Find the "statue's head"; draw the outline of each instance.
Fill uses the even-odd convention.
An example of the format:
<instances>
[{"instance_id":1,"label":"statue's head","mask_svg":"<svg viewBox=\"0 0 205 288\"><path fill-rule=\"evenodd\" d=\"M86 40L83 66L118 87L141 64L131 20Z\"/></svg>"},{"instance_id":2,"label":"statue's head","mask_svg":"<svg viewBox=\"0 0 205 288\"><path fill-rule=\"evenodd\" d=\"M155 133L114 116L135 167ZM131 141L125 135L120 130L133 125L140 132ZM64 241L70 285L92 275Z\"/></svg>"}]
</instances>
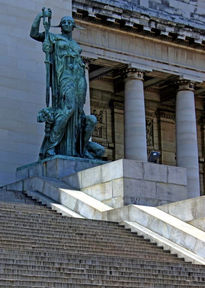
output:
<instances>
[{"instance_id":1,"label":"statue's head","mask_svg":"<svg viewBox=\"0 0 205 288\"><path fill-rule=\"evenodd\" d=\"M72 32L72 30L76 27L74 19L70 16L65 16L63 17L62 17L60 22L59 27L61 27L62 32Z\"/></svg>"}]
</instances>

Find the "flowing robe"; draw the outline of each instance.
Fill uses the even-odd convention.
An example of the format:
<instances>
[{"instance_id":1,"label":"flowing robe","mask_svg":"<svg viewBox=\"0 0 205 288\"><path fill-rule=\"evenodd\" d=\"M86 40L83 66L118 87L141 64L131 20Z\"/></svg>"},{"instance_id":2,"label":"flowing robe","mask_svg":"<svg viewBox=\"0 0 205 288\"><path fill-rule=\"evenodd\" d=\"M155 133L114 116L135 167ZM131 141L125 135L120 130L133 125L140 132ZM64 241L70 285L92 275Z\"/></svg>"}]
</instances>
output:
<instances>
[{"instance_id":1,"label":"flowing robe","mask_svg":"<svg viewBox=\"0 0 205 288\"><path fill-rule=\"evenodd\" d=\"M49 155L50 151L55 150L52 153L71 156L81 156L81 152L83 146L82 139L82 129L83 107L85 102L86 92L85 66L80 55L82 50L76 42L67 38L61 34L57 34L49 33L48 39L46 39L47 43L50 47L50 81L49 86L51 87L52 95L52 105L54 117L55 120L50 131L50 137L46 136L44 138L40 154L44 158ZM45 38L45 33L39 33L39 22L37 27L32 27L31 33L31 37L40 42L44 42Z\"/></svg>"},{"instance_id":2,"label":"flowing robe","mask_svg":"<svg viewBox=\"0 0 205 288\"><path fill-rule=\"evenodd\" d=\"M53 48L53 51L51 56L52 86L52 107L57 109L56 117L58 122L58 133L53 133L51 141L60 143L56 148L58 150L58 154L75 156L79 156L79 146L80 136L82 124L83 107L85 102L86 92L85 66L80 55L82 50L74 40L69 40L63 36L50 33L49 37Z\"/></svg>"}]
</instances>

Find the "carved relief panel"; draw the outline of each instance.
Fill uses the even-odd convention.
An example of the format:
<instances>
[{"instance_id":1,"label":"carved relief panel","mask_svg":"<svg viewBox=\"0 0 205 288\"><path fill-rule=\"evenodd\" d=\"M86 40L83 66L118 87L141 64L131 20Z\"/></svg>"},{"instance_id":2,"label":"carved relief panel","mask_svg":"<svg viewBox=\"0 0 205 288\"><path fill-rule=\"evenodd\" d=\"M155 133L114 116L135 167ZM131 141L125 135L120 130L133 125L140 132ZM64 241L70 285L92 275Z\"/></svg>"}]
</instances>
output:
<instances>
[{"instance_id":1,"label":"carved relief panel","mask_svg":"<svg viewBox=\"0 0 205 288\"><path fill-rule=\"evenodd\" d=\"M104 89L108 87L107 82L106 80L102 79L91 82L90 97L91 95L91 114L95 115L97 119L98 122L93 133L92 138L93 141L98 143L104 146L106 150L105 154L104 156L105 160L114 160L113 156L114 150L113 123L112 114L112 110L110 106L110 102L112 98L113 94L111 91L107 91Z\"/></svg>"},{"instance_id":2,"label":"carved relief panel","mask_svg":"<svg viewBox=\"0 0 205 288\"><path fill-rule=\"evenodd\" d=\"M147 143L147 147L154 147L154 132L153 121L154 123L153 119L149 118L146 118L146 133Z\"/></svg>"},{"instance_id":3,"label":"carved relief panel","mask_svg":"<svg viewBox=\"0 0 205 288\"><path fill-rule=\"evenodd\" d=\"M107 137L107 111L105 109L101 109L93 107L91 111L91 114L95 115L97 119L98 122L93 133L93 137L101 139L102 141L106 141Z\"/></svg>"},{"instance_id":4,"label":"carved relief panel","mask_svg":"<svg viewBox=\"0 0 205 288\"><path fill-rule=\"evenodd\" d=\"M158 109L157 113L158 119L159 140L161 155L161 162L162 164L171 165L176 165L176 134L175 115L175 111L173 111Z\"/></svg>"}]
</instances>

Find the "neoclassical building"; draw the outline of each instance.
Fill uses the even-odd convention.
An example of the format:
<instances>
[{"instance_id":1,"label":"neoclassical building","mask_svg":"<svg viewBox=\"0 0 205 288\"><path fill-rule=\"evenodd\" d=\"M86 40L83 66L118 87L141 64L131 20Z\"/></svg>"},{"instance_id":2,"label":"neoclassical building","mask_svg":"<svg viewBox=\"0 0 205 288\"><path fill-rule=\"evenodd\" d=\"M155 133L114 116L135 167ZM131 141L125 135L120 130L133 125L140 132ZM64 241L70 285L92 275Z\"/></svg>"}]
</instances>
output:
<instances>
[{"instance_id":1,"label":"neoclassical building","mask_svg":"<svg viewBox=\"0 0 205 288\"><path fill-rule=\"evenodd\" d=\"M1 99L0 112L1 116L0 131L1 146L0 181L1 185L13 180L16 167L36 161L43 133L43 127L36 123L36 113L44 105L45 79L44 56L38 43L34 43L29 37L29 32L32 21L42 5L52 8L54 16L52 20L54 25L58 23L60 18L66 14L73 15L76 22L81 28L74 31L74 39L81 45L86 66L86 71L88 87L85 111L97 115L98 123L93 136L93 140L105 146L106 150L105 160L116 160L122 158L135 159L141 161L147 161L151 151L159 151L161 156L158 163L187 168L190 196L196 196L204 193L205 166L204 162L205 132L204 119L205 71L205 53L204 49L205 39L205 6L202 0L194 1L154 0L150 1L98 0L92 1L88 0L58 1L30 1L29 5L22 0L11 3L0 0L1 11L7 11L0 18L2 37L0 99Z\"/></svg>"},{"instance_id":2,"label":"neoclassical building","mask_svg":"<svg viewBox=\"0 0 205 288\"><path fill-rule=\"evenodd\" d=\"M150 151L159 151L161 155L159 163L187 168L191 196L199 195L199 188L204 194L204 104L205 56L204 45L205 35L204 26L205 18L202 17L205 6L202 2L182 1L137 1L88 1L74 0L72 8L74 17L78 25L85 29L76 31L75 37L83 48L83 53L89 72L90 93L88 106L93 114L98 117L98 125L92 138L106 147L106 159L111 160L122 158L135 159L141 161L147 161Z\"/></svg>"}]
</instances>

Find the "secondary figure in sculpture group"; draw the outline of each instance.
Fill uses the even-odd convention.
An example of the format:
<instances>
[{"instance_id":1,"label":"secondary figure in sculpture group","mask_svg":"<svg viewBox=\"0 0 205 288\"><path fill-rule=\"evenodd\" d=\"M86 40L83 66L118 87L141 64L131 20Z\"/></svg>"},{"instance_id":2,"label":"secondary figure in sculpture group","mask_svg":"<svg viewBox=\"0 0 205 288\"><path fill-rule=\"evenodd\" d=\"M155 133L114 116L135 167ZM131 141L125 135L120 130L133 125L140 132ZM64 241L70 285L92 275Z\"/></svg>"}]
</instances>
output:
<instances>
[{"instance_id":1,"label":"secondary figure in sculpture group","mask_svg":"<svg viewBox=\"0 0 205 288\"><path fill-rule=\"evenodd\" d=\"M47 56L45 61L47 77L46 90L46 103L47 107L42 109L38 114L37 118L38 122L45 122L45 136L41 147L40 156L40 160L57 154L77 157L94 158L100 158L104 153L104 148L99 144L89 141L97 121L95 115L85 115L83 109L85 103L86 91L87 88L85 76L85 66L81 56L82 49L79 46L72 38L72 31L76 26L73 18L69 16L63 17L57 27L61 27L61 34L54 34L49 31L50 27L51 14L51 10L43 8L41 13L36 16L32 25L30 35L32 38L43 43L43 50ZM43 17L45 32L39 33L40 22ZM50 91L51 89L52 101L50 106Z\"/></svg>"}]
</instances>

